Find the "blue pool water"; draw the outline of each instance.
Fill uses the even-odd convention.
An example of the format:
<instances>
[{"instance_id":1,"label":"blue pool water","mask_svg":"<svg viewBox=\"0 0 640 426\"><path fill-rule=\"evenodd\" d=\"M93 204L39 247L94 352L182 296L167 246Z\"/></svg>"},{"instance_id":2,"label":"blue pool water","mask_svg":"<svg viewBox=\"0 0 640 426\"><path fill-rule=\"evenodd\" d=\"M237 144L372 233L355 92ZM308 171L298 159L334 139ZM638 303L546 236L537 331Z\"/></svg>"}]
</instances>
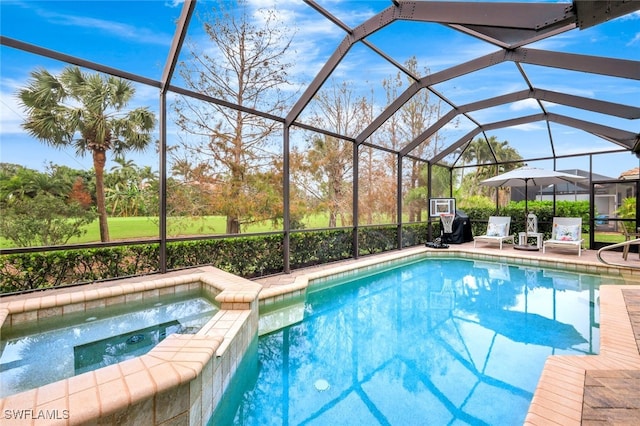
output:
<instances>
[{"instance_id":1,"label":"blue pool water","mask_svg":"<svg viewBox=\"0 0 640 426\"><path fill-rule=\"evenodd\" d=\"M518 425L523 423L546 358L554 354L593 354L598 352L599 333L598 288L600 284L623 284L620 279L530 267L457 259L427 259L388 269L379 273L327 282L311 287L306 295L303 320L261 336L255 350L241 366L232 386L208 424L267 425L375 425Z\"/></svg>"},{"instance_id":2,"label":"blue pool water","mask_svg":"<svg viewBox=\"0 0 640 426\"><path fill-rule=\"evenodd\" d=\"M145 354L171 333L194 334L218 311L217 307L197 292L178 296L166 296L104 308L94 309L86 313L67 315L61 318L51 318L14 327L3 327L0 345L0 398L37 387Z\"/></svg>"}]
</instances>

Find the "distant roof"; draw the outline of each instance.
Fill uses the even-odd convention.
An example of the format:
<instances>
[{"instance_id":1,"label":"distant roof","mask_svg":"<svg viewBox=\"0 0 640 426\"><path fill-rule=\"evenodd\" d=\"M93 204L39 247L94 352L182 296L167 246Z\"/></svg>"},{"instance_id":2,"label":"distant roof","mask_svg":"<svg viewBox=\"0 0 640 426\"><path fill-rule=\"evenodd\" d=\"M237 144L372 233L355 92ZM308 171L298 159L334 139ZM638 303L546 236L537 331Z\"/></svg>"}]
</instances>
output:
<instances>
[{"instance_id":1,"label":"distant roof","mask_svg":"<svg viewBox=\"0 0 640 426\"><path fill-rule=\"evenodd\" d=\"M590 185L588 180L580 184L566 183L554 185L556 193L575 193L590 192ZM616 180L614 178L594 173L591 174L587 171L580 169L569 169L565 170L559 170L557 171L587 177L591 177L591 180L595 181L608 180ZM553 186L542 188L542 190L538 193L553 193L554 189Z\"/></svg>"},{"instance_id":2,"label":"distant roof","mask_svg":"<svg viewBox=\"0 0 640 426\"><path fill-rule=\"evenodd\" d=\"M639 179L640 177L640 168L636 166L636 168L631 169L621 173L619 177L619 179L628 180L635 179Z\"/></svg>"}]
</instances>

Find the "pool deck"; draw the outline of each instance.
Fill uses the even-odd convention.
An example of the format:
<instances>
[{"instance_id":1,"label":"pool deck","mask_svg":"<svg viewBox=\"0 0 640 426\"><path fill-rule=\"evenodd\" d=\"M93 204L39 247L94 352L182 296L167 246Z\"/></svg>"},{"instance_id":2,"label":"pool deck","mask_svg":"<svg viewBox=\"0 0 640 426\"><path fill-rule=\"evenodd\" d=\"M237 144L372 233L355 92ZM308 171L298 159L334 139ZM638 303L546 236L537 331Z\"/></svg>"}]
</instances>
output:
<instances>
[{"instance_id":1,"label":"pool deck","mask_svg":"<svg viewBox=\"0 0 640 426\"><path fill-rule=\"evenodd\" d=\"M618 264L612 268L632 277L639 285L619 286L606 286L600 289L600 354L587 356L550 356L547 360L529 409L525 425L623 425L640 424L640 257L631 252L625 262L622 258L622 252L603 252L604 260ZM310 277L339 272L407 255L418 254L425 251L444 252L424 247L416 247L319 266L297 270L291 273L256 279L263 287L263 293L268 293L272 297L288 288L295 288L297 292ZM497 256L499 260L555 262L562 266L581 264L587 267L601 267L606 265L598 261L596 250L583 250L580 257L576 252L548 248L547 252L514 250L512 245L505 245L501 251L498 246L478 243L475 249L472 243L450 245L448 252L459 252L468 254Z\"/></svg>"}]
</instances>

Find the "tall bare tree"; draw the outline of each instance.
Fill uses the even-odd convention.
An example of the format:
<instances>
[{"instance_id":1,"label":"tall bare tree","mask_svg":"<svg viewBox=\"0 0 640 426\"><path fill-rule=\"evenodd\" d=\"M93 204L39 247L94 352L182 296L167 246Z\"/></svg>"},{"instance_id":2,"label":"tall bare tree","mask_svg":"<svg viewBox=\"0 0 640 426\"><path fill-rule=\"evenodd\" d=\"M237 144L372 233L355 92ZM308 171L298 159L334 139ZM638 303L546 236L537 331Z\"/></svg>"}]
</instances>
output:
<instances>
[{"instance_id":1,"label":"tall bare tree","mask_svg":"<svg viewBox=\"0 0 640 426\"><path fill-rule=\"evenodd\" d=\"M245 107L281 116L289 99L282 90L289 82L288 70L292 67L286 60L291 41L291 32L283 23L274 9L262 9L253 13L246 2L214 2L211 12L199 17L208 39L205 43L187 42L190 57L181 63L180 73L187 86L193 90L238 106L238 108L230 108L221 104L198 101L191 98L180 98L174 105L177 125L198 142L181 144L185 151L193 155L188 163L203 171L202 163L206 163L210 172L208 176L210 187L216 188L212 207L217 213L226 215L226 233L240 233L242 222L256 219L256 183L263 182L264 173L268 173L278 152L272 145L270 137L282 128L278 122L246 112ZM282 209L281 203L276 203L260 213L266 219L277 216Z\"/></svg>"},{"instance_id":2,"label":"tall bare tree","mask_svg":"<svg viewBox=\"0 0 640 426\"><path fill-rule=\"evenodd\" d=\"M405 145L417 137L440 117L441 99L432 97L430 91L423 89L402 106L396 114L385 124L389 137L389 148L397 149L399 143ZM426 175L422 170L426 164L415 159L411 159L407 178L407 186L405 192L414 194L408 196L409 203L408 210L410 222L421 220L421 214L426 205L426 201L423 190L427 184L425 179ZM415 81L404 74L398 73L397 75L383 81L383 86L386 90L388 98L393 99L397 97L399 89L405 84L411 84ZM436 134L413 150L412 157L428 157L438 150L438 135ZM420 69L416 58L412 57L405 62L405 66L412 74L417 75L421 73L426 76L429 72L428 68Z\"/></svg>"},{"instance_id":3,"label":"tall bare tree","mask_svg":"<svg viewBox=\"0 0 640 426\"><path fill-rule=\"evenodd\" d=\"M364 144L359 147L359 190L358 203L359 219L361 224L392 223L396 221L397 202L397 156ZM366 123L373 122L376 111L373 109L376 104L372 95L368 102L365 98L361 99L360 113L366 118ZM367 141L375 145L385 145L381 140L387 135L374 132Z\"/></svg>"},{"instance_id":4,"label":"tall bare tree","mask_svg":"<svg viewBox=\"0 0 640 426\"><path fill-rule=\"evenodd\" d=\"M341 218L341 225L345 225L350 221L352 194L352 182L353 146L351 142L326 135L314 137L308 149L308 158L310 165L310 169L319 185L325 205L329 213L329 227L337 227L337 219ZM367 122L368 114L367 99L355 97L352 89L348 83L337 84L333 82L317 94L315 98L317 108L312 120L315 125L345 136L355 136Z\"/></svg>"}]
</instances>

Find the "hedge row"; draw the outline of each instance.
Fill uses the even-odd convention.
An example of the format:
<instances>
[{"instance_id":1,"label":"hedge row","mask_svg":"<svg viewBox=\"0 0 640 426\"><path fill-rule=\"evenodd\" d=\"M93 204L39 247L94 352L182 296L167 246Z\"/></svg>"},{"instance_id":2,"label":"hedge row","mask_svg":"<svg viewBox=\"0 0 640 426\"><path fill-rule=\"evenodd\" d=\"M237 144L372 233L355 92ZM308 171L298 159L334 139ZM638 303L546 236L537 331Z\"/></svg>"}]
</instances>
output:
<instances>
[{"instance_id":1,"label":"hedge row","mask_svg":"<svg viewBox=\"0 0 640 426\"><path fill-rule=\"evenodd\" d=\"M58 251L2 255L0 267L0 293L9 293L154 273L159 271L159 245L155 243L101 248L75 249ZM284 272L284 256L283 235L271 235L172 242L167 243L167 270L175 270L205 265L211 265L240 276L251 278ZM290 267L294 269L353 258L353 229L336 229L323 231L307 231L290 234ZM589 205L587 201L571 202L557 201L555 214L552 202L529 201L528 209L537 215L539 231L550 237L553 216L574 217L583 217L583 231L587 232ZM397 225L358 228L358 255L367 255L397 249ZM493 209L481 209L469 208L464 211L470 218L473 236L485 233L487 220L490 215L512 216L511 231L514 235L524 230L524 202L513 203L497 212ZM428 224L410 224L402 227L402 248L424 244L428 239ZM432 223L432 238L440 235L439 220Z\"/></svg>"},{"instance_id":2,"label":"hedge row","mask_svg":"<svg viewBox=\"0 0 640 426\"><path fill-rule=\"evenodd\" d=\"M59 286L150 274L159 271L159 244L142 244L102 248L73 249L57 251L1 255L0 268L0 293L11 293ZM283 235L271 235L173 242L167 243L167 270L175 270L205 265L211 265L240 276L251 278L284 272L284 256ZM292 269L327 263L353 257L352 229L338 229L325 231L309 231L290 234L290 264ZM397 249L397 226L386 226L370 228L359 228L358 233L359 254L364 255ZM424 244L427 240L427 224L415 224L403 226L403 247Z\"/></svg>"},{"instance_id":3,"label":"hedge row","mask_svg":"<svg viewBox=\"0 0 640 426\"><path fill-rule=\"evenodd\" d=\"M588 232L590 206L588 201L556 201L556 208L554 213L553 201L529 201L527 204L528 211L536 215L538 223L538 232L544 233L546 238L550 238L552 229L553 217L581 217L583 225L583 232ZM515 235L520 232L525 232L525 217L524 212L525 204L523 200L519 202L510 202L507 206L502 208L498 212L494 209L480 208L466 208L464 211L469 217L472 224L473 235L481 235L485 233L488 217L492 215L507 216L511 216L510 232Z\"/></svg>"}]
</instances>

